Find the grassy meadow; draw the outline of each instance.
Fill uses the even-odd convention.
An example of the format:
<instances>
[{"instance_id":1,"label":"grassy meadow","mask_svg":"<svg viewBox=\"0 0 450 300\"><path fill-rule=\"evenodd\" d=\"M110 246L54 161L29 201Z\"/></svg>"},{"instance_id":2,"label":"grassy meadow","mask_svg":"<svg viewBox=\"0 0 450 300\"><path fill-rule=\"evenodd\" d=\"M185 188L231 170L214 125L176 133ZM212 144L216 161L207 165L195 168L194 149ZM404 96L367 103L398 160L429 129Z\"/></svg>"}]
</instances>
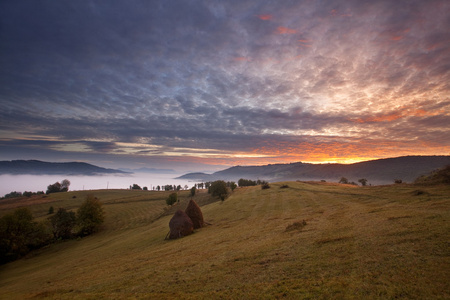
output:
<instances>
[{"instance_id":1,"label":"grassy meadow","mask_svg":"<svg viewBox=\"0 0 450 300\"><path fill-rule=\"evenodd\" d=\"M165 203L168 192L117 190L88 191L101 200L106 214L105 222L101 231L85 238L57 243L31 253L27 257L0 267L0 299L46 298L51 299L173 299L331 299L450 299L450 186L418 186L401 184L387 186L359 187L326 183L282 182L271 184L271 188L263 190L259 187L238 188L223 202L211 202L207 193L203 190L193 198L201 205L205 221L210 224L191 235L177 240L165 240L171 216L176 209L185 207L189 198L189 191L180 192L181 203L170 208ZM0 216L19 206L29 206L36 218L46 218L50 206L76 210L89 192L50 194L47 198L35 198L22 201L0 201Z\"/></svg>"}]
</instances>

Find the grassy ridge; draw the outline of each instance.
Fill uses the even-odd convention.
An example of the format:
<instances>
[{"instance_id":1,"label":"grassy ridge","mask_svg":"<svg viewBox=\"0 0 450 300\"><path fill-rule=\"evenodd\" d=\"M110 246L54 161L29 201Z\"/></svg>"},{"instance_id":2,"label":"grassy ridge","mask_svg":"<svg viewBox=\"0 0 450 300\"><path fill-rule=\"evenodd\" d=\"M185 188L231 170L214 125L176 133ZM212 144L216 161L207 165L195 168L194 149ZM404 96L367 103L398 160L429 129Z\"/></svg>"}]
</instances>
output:
<instances>
[{"instance_id":1,"label":"grassy ridge","mask_svg":"<svg viewBox=\"0 0 450 300\"><path fill-rule=\"evenodd\" d=\"M21 298L30 297L68 299L79 298L205 298L312 298L373 298L449 298L449 239L450 187L419 187L400 185L367 188L311 183L288 182L289 188L279 189L283 183L272 184L270 189L262 190L258 187L240 188L227 200L202 206L204 219L212 224L187 237L178 240L164 241L171 215L164 216L166 193L127 191L96 191L105 206L106 220L103 231L81 240L64 242L35 252L32 256L0 267L0 298ZM50 205L57 206L55 201L32 206L33 212L45 214ZM82 195L78 192L65 199L53 199L60 201L83 201ZM206 203L204 193L197 198ZM181 197L187 199L188 192Z\"/></svg>"}]
</instances>

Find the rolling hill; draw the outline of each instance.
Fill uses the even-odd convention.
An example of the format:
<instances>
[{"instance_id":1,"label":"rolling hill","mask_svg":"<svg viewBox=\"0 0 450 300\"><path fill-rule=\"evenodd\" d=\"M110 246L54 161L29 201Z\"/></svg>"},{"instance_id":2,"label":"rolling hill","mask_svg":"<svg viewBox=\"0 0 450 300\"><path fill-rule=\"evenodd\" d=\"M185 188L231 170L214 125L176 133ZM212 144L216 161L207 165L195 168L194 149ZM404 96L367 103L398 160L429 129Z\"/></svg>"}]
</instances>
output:
<instances>
[{"instance_id":1,"label":"rolling hill","mask_svg":"<svg viewBox=\"0 0 450 300\"><path fill-rule=\"evenodd\" d=\"M350 181L358 182L357 179L366 178L370 184L388 184L393 183L395 179L400 179L406 182L412 182L418 177L450 164L450 156L405 156L395 158L381 159L351 164L316 164L306 163L276 164L261 166L236 166L212 174L198 173L192 173L184 175L178 178L184 179L205 181L224 180L229 180L236 181L241 178L250 179L259 179L273 182L285 180L324 180L337 182L341 177L345 177Z\"/></svg>"},{"instance_id":2,"label":"rolling hill","mask_svg":"<svg viewBox=\"0 0 450 300\"><path fill-rule=\"evenodd\" d=\"M91 164L80 162L67 162L61 163L49 162L45 162L37 160L13 160L11 161L0 161L0 174L14 174L16 175L21 174L44 175L42 174L51 175L57 175L61 174L74 175L95 175L99 174L128 173L120 170L103 168Z\"/></svg>"},{"instance_id":3,"label":"rolling hill","mask_svg":"<svg viewBox=\"0 0 450 300\"><path fill-rule=\"evenodd\" d=\"M183 209L189 199L189 191L180 192L181 203L169 209L165 208L165 199L170 192L153 192L122 190L83 191L52 194L45 198L25 199L13 202L0 202L0 216L19 206L28 205L36 218L44 220L50 206L76 210L88 192L101 199L106 213L104 228L98 233L82 239L61 242L33 252L23 259L0 266L0 299L44 298L49 299L175 299L277 299L448 299L450 295L448 259L450 255L448 244L450 229L450 186L429 186L399 185L362 187L325 183L282 182L271 184L271 188L263 190L259 187L238 188L223 202L207 202L208 195L204 189L194 197L201 205L205 220L211 224L186 237L175 240L164 240L172 212L179 208Z\"/></svg>"}]
</instances>

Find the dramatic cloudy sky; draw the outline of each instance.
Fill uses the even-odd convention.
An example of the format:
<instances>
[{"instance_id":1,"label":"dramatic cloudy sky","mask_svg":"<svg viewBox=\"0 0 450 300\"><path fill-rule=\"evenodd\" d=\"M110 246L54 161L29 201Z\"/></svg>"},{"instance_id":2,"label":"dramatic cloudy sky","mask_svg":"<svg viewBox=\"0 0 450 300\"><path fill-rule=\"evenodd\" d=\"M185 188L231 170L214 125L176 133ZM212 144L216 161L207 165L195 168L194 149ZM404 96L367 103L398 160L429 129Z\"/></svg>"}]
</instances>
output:
<instances>
[{"instance_id":1,"label":"dramatic cloudy sky","mask_svg":"<svg viewBox=\"0 0 450 300\"><path fill-rule=\"evenodd\" d=\"M237 165L295 162L349 162L404 155L450 155L450 2L446 0L365 1L361 0L318 1L186 1L126 1L2 0L0 6L0 160L23 159L38 159L50 161L84 161L107 167L154 167L181 170L215 170Z\"/></svg>"}]
</instances>

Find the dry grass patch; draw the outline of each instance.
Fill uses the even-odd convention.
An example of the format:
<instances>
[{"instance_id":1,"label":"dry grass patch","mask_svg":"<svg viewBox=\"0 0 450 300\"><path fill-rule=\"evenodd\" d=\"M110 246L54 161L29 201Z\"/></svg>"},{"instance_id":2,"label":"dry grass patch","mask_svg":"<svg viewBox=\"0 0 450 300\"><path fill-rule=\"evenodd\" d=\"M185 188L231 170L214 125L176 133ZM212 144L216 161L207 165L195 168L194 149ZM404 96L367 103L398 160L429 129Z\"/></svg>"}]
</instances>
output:
<instances>
[{"instance_id":1,"label":"dry grass patch","mask_svg":"<svg viewBox=\"0 0 450 300\"><path fill-rule=\"evenodd\" d=\"M184 238L164 242L170 216L164 216L154 219L145 217L153 211L164 212L157 204L165 201L166 195L155 193L155 198L141 199L139 195L123 194L128 198L97 196L104 201L107 220L104 231L78 241L69 241L40 250L32 256L0 267L0 298L94 299L99 298L130 299L174 299L268 299L281 298L294 299L311 298L326 299L345 298L368 299L444 299L449 298L449 247L450 187L427 187L427 199L411 195L416 188L409 185L359 188L336 185L289 182L289 189L278 188L285 183L273 183L271 189L263 190L259 187L239 188L223 202L216 202L203 205L194 197L201 207L205 219L213 225L205 227ZM111 216L116 216L121 225L117 225ZM307 220L306 226L295 220Z\"/></svg>"}]
</instances>

